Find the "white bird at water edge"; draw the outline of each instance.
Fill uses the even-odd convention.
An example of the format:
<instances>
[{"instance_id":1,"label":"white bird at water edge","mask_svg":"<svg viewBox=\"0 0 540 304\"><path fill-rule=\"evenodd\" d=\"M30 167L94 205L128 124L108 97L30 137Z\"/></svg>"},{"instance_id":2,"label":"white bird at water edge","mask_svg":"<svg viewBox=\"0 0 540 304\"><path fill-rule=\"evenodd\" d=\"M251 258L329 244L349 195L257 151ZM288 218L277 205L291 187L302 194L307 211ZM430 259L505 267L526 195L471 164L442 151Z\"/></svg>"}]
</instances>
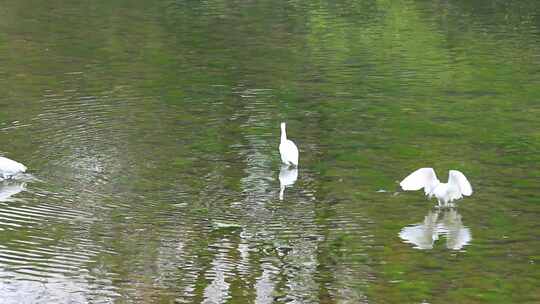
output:
<instances>
[{"instance_id":1,"label":"white bird at water edge","mask_svg":"<svg viewBox=\"0 0 540 304\"><path fill-rule=\"evenodd\" d=\"M281 159L284 164L289 166L292 165L296 167L298 166L299 152L297 147L292 140L287 139L286 130L286 125L283 121L281 124L281 139L279 147L279 151L281 156Z\"/></svg>"},{"instance_id":2,"label":"white bird at water edge","mask_svg":"<svg viewBox=\"0 0 540 304\"><path fill-rule=\"evenodd\" d=\"M442 183L438 180L433 168L422 168L413 172L399 183L403 190L419 190L424 187L425 194L430 198L434 196L437 198L439 207L452 207L452 201L462 198L463 195L468 196L472 195L472 187L464 174L456 170L449 170L448 183Z\"/></svg>"},{"instance_id":3,"label":"white bird at water edge","mask_svg":"<svg viewBox=\"0 0 540 304\"><path fill-rule=\"evenodd\" d=\"M0 156L0 180L3 180L12 178L18 174L25 172L27 168L22 164L13 160L3 157Z\"/></svg>"}]
</instances>

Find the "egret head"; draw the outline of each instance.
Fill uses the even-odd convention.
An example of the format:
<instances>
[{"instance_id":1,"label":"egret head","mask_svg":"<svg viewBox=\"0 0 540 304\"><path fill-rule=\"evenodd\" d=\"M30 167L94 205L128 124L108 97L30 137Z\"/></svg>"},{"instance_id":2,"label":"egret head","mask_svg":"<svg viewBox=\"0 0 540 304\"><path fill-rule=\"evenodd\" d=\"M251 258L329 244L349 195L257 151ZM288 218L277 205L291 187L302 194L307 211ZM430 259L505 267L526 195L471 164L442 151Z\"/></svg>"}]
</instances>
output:
<instances>
[{"instance_id":1,"label":"egret head","mask_svg":"<svg viewBox=\"0 0 540 304\"><path fill-rule=\"evenodd\" d=\"M286 123L285 122L281 122L281 128L284 129L286 127Z\"/></svg>"}]
</instances>

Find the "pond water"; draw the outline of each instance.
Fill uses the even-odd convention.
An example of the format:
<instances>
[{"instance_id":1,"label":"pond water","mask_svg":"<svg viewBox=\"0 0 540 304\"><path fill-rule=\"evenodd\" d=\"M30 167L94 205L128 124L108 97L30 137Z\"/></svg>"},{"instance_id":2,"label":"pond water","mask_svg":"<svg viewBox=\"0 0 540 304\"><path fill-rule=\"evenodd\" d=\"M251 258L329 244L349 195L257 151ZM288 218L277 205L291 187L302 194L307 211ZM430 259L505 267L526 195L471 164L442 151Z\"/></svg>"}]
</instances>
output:
<instances>
[{"instance_id":1,"label":"pond water","mask_svg":"<svg viewBox=\"0 0 540 304\"><path fill-rule=\"evenodd\" d=\"M391 1L387 0L343 1L185 1L19 1L5 2L0 12L0 154L26 164L33 179L0 183L0 297L3 303L540 303L540 191L540 3L536 1ZM444 182L449 169L461 170L469 178L475 193L459 201L455 210L435 210L436 200L427 200L421 191L401 192L397 182L419 167L433 167ZM288 135L300 148L299 170L281 169L278 149L281 121L287 121Z\"/></svg>"}]
</instances>

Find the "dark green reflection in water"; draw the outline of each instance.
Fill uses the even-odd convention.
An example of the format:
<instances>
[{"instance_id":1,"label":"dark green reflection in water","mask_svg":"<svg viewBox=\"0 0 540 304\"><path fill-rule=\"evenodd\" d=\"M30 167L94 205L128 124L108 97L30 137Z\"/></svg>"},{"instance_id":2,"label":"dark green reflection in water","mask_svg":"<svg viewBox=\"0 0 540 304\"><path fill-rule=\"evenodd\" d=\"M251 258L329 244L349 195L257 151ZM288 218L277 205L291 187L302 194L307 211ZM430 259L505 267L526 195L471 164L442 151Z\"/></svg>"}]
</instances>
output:
<instances>
[{"instance_id":1,"label":"dark green reflection in water","mask_svg":"<svg viewBox=\"0 0 540 304\"><path fill-rule=\"evenodd\" d=\"M63 1L11 1L0 12L0 83L4 93L0 98L0 153L25 163L41 181L26 183L26 189L0 202L0 296L9 303L91 302L148 303L283 303L533 303L539 301L538 182L540 178L540 44L537 0L506 4L499 1L314 1L121 1L74 3ZM421 222L433 211L421 193L395 193L398 180L420 166L433 166L438 173L458 168L471 180L476 194L459 202L455 218L471 233L471 241L458 250L449 250L444 235L428 250L418 250L398 237L401 230ZM288 133L301 149L298 179L279 201L279 121L288 121Z\"/></svg>"}]
</instances>

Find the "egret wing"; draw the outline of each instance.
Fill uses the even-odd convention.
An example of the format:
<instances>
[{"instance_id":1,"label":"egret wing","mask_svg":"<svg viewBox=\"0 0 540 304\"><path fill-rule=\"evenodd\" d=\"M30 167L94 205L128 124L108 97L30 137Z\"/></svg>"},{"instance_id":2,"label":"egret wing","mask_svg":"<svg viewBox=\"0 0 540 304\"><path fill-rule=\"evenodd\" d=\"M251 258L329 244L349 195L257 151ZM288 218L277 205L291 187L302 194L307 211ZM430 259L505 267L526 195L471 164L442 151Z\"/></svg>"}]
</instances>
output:
<instances>
[{"instance_id":1,"label":"egret wing","mask_svg":"<svg viewBox=\"0 0 540 304\"><path fill-rule=\"evenodd\" d=\"M450 170L449 173L449 184L459 187L461 194L466 195L464 196L469 196L473 193L471 185L467 179L464 174L459 171L455 170Z\"/></svg>"},{"instance_id":2,"label":"egret wing","mask_svg":"<svg viewBox=\"0 0 540 304\"><path fill-rule=\"evenodd\" d=\"M433 168L422 168L413 172L400 182L400 186L401 186L403 190L418 190L422 188L426 187L426 194L429 187L431 191L431 186L436 183L439 183Z\"/></svg>"}]
</instances>

